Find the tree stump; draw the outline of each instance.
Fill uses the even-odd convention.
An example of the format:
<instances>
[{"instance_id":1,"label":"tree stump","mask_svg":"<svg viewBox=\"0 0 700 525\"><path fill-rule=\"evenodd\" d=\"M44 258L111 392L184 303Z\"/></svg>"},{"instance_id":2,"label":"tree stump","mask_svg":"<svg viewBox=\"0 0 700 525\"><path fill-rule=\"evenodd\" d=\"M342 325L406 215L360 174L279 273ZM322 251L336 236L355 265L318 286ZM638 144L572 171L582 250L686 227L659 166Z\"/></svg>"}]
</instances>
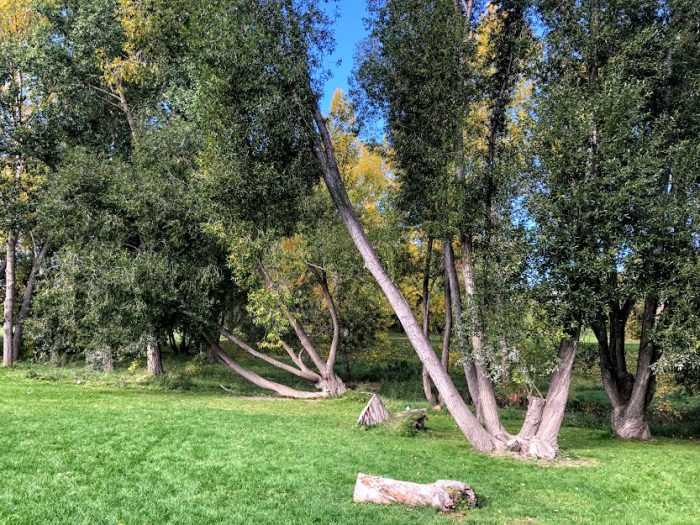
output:
<instances>
[{"instance_id":1,"label":"tree stump","mask_svg":"<svg viewBox=\"0 0 700 525\"><path fill-rule=\"evenodd\" d=\"M389 419L391 416L389 412L379 397L375 393L361 412L357 422L359 425L368 426L376 425Z\"/></svg>"},{"instance_id":2,"label":"tree stump","mask_svg":"<svg viewBox=\"0 0 700 525\"><path fill-rule=\"evenodd\" d=\"M477 501L476 495L469 485L458 481L450 480L439 480L430 484L422 484L366 475L359 472L357 479L352 500L357 503L364 503L387 504L396 503L411 506L431 506L443 512L452 512L463 502L467 508L475 508Z\"/></svg>"}]
</instances>

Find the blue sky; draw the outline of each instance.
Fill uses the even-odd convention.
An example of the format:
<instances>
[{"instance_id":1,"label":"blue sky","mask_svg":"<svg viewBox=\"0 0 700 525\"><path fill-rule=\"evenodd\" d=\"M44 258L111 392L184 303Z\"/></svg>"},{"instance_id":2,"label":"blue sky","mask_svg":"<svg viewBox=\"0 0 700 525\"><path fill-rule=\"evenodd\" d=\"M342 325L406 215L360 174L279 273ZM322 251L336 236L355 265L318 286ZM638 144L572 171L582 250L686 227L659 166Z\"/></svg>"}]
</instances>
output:
<instances>
[{"instance_id":1,"label":"blue sky","mask_svg":"<svg viewBox=\"0 0 700 525\"><path fill-rule=\"evenodd\" d=\"M348 80L353 68L353 59L356 46L367 34L363 24L363 18L367 16L367 0L327 0L326 9L332 19L337 12L338 16L333 27L336 44L334 53L326 57L325 67L332 72L332 77L326 81L321 102L321 110L327 113L333 92L338 88L348 91Z\"/></svg>"}]
</instances>

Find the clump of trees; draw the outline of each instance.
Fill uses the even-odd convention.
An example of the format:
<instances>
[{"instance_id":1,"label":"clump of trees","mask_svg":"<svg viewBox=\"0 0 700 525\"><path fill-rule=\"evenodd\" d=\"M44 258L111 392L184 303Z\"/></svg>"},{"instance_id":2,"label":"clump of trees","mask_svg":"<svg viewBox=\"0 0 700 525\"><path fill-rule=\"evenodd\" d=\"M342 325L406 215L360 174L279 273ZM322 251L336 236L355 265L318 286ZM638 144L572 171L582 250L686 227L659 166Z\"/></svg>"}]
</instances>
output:
<instances>
[{"instance_id":1,"label":"clump of trees","mask_svg":"<svg viewBox=\"0 0 700 525\"><path fill-rule=\"evenodd\" d=\"M690 370L697 368L699 243L698 222L698 8L691 1L561 2L514 0L372 0L369 39L359 47L353 99L337 92L327 117L318 106L323 56L332 43L329 21L317 0L227 0L212 2L105 0L9 0L0 4L0 196L0 235L4 243L4 366L32 353L57 361L62 354L82 354L91 365L107 371L127 355L146 354L149 375L163 375L162 348L207 347L210 356L258 386L294 398L343 395L355 356L395 323L406 333L423 366L423 389L430 404L444 404L469 442L479 451L509 450L540 457L556 456L578 339L591 329L598 341L602 382L613 406L612 427L622 437L649 438L645 415L654 394L656 372L663 367ZM506 431L497 409L496 386L512 379L531 383L528 371L544 362L551 374L547 396L530 394L524 424L517 435ZM310 383L307 391L273 381L249 369L219 345L222 336L241 352ZM625 329L633 310L639 312L641 335L634 374L626 366ZM379 114L385 125L385 141L378 145L362 138L362 123ZM449 351L456 352L468 385L468 400L461 395L448 373ZM428 337L435 323L443 329L439 356Z\"/></svg>"}]
</instances>

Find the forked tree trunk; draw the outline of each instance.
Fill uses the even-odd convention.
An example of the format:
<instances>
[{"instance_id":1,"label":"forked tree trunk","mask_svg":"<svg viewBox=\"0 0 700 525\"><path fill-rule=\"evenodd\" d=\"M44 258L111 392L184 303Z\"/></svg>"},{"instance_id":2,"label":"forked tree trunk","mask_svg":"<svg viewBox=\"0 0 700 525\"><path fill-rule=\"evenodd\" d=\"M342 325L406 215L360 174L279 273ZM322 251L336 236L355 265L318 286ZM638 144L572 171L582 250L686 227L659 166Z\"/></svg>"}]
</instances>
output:
<instances>
[{"instance_id":1,"label":"forked tree trunk","mask_svg":"<svg viewBox=\"0 0 700 525\"><path fill-rule=\"evenodd\" d=\"M17 239L11 233L7 241L6 250L5 285L4 313L3 334L3 366L10 366L14 363L13 354L13 335L15 296L16 245Z\"/></svg>"},{"instance_id":2,"label":"forked tree trunk","mask_svg":"<svg viewBox=\"0 0 700 525\"><path fill-rule=\"evenodd\" d=\"M636 375L631 375L626 369L618 370L619 361L613 351L618 347L624 348L624 337L622 343L607 340L608 333L605 329L604 321L599 321L594 330L599 344L601 376L604 388L612 404L611 423L614 432L620 437L628 439L640 439L645 440L652 437L646 418L646 411L653 397L655 386L655 379L652 366L660 357L650 337L656 319L658 302L655 298L646 298L642 320L642 332L639 346ZM610 330L609 336L620 338L619 330ZM624 324L622 328L624 334Z\"/></svg>"},{"instance_id":3,"label":"forked tree trunk","mask_svg":"<svg viewBox=\"0 0 700 525\"><path fill-rule=\"evenodd\" d=\"M299 399L308 399L328 397L327 392L308 392L297 390L264 378L240 365L220 348L216 341L206 333L201 334L209 346L212 357L226 366L248 381L261 388L275 392L280 396Z\"/></svg>"},{"instance_id":4,"label":"forked tree trunk","mask_svg":"<svg viewBox=\"0 0 700 525\"><path fill-rule=\"evenodd\" d=\"M13 339L12 343L13 347L13 362L19 361L20 352L22 344L24 321L28 316L34 292L36 277L43 260L48 252L49 244L45 243L42 247L39 253L34 259L27 281L22 301L15 325Z\"/></svg>"},{"instance_id":5,"label":"forked tree trunk","mask_svg":"<svg viewBox=\"0 0 700 525\"><path fill-rule=\"evenodd\" d=\"M323 117L315 102L312 110L319 134L315 139L314 149L322 168L323 177L335 206L367 268L374 278L386 297L400 321L409 340L461 431L476 449L485 452L490 452L497 446L497 442L483 429L476 418L470 411L448 374L444 371L438 358L428 339L423 332L408 303L383 266L379 257L370 242L350 202L341 179L335 158L332 142Z\"/></svg>"},{"instance_id":6,"label":"forked tree trunk","mask_svg":"<svg viewBox=\"0 0 700 525\"><path fill-rule=\"evenodd\" d=\"M282 302L278 302L280 309L292 327L302 347L314 364L321 378L316 384L317 388L332 396L339 396L346 392L347 388L341 378L335 374L334 368L340 337L340 326L337 314L324 271L310 265L311 269L317 277L332 320L333 334L327 360L324 361L302 325L293 313ZM258 266L261 275L268 288L273 291L278 291L278 287L261 261L259 259ZM301 369L305 368L299 356L297 365Z\"/></svg>"},{"instance_id":7,"label":"forked tree trunk","mask_svg":"<svg viewBox=\"0 0 700 525\"><path fill-rule=\"evenodd\" d=\"M164 373L160 344L156 336L148 335L146 342L147 364L147 372L149 376L154 377L162 376Z\"/></svg>"}]
</instances>

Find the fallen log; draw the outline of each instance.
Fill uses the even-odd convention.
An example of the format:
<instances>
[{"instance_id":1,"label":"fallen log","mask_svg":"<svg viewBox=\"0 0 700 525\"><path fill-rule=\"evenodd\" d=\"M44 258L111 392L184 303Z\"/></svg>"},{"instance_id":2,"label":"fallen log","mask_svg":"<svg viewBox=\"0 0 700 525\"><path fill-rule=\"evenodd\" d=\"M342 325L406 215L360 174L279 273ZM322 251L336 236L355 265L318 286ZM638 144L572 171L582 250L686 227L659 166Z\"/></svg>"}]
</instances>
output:
<instances>
[{"instance_id":1,"label":"fallen log","mask_svg":"<svg viewBox=\"0 0 700 525\"><path fill-rule=\"evenodd\" d=\"M430 484L422 484L366 475L359 472L354 490L353 501L359 503L389 504L396 503L411 506L431 506L443 512L453 512L461 503L468 508L476 508L477 500L476 495L469 485L458 481L450 480L439 480Z\"/></svg>"}]
</instances>

